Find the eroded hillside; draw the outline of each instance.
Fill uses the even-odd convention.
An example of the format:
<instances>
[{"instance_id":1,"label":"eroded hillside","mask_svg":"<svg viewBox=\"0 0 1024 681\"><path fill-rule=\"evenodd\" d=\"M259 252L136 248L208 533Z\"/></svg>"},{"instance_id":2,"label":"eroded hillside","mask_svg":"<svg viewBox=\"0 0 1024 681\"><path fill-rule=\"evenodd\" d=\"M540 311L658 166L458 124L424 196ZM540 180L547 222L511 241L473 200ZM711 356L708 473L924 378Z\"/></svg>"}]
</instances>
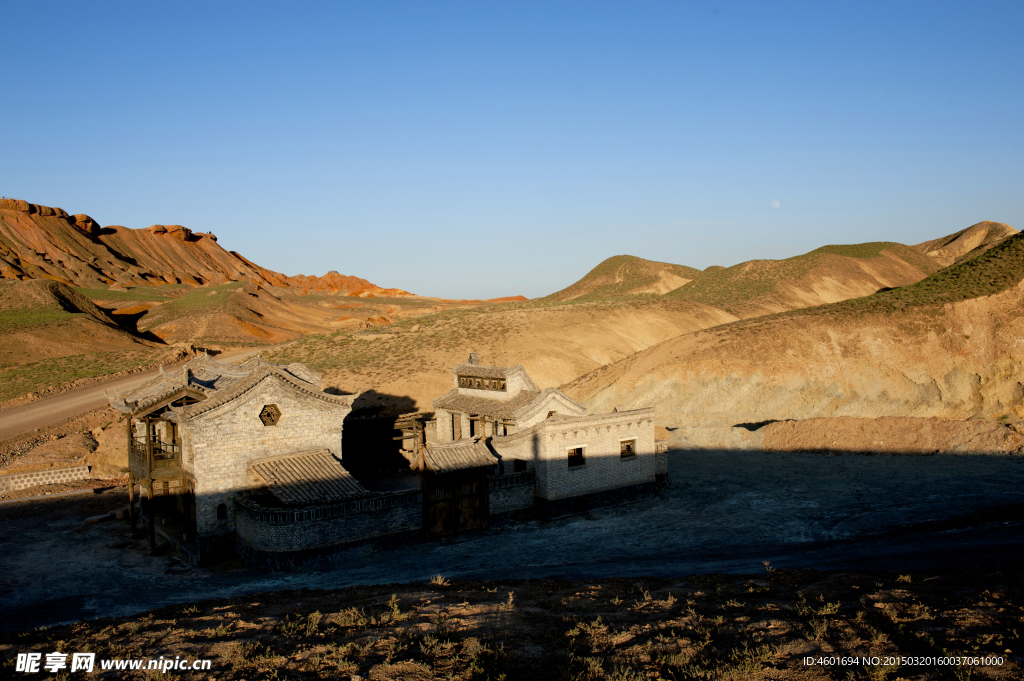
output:
<instances>
[{"instance_id":1,"label":"eroded hillside","mask_svg":"<svg viewBox=\"0 0 1024 681\"><path fill-rule=\"evenodd\" d=\"M671 297L698 302L720 308L740 318L748 318L869 295L881 289L902 286L916 282L938 270L940 266L913 248L892 242L876 242L860 244L822 247L803 255L783 260L753 260L727 268L710 268L693 281L667 294Z\"/></svg>"},{"instance_id":2,"label":"eroded hillside","mask_svg":"<svg viewBox=\"0 0 1024 681\"><path fill-rule=\"evenodd\" d=\"M721 425L828 416L914 416L952 418L1024 416L1024 283L1024 235L1015 235L974 258L945 269L915 284L844 302L741 321L675 338L569 383L567 391L598 409L625 406L657 405L661 423L682 425L719 420Z\"/></svg>"},{"instance_id":3,"label":"eroded hillside","mask_svg":"<svg viewBox=\"0 0 1024 681\"><path fill-rule=\"evenodd\" d=\"M201 285L243 281L264 286L288 287L303 290L328 290L355 296L410 296L400 289L384 289L362 279L331 272L323 277L287 276L256 265L238 254L220 247L214 234L195 232L181 225L154 225L145 229L131 229L121 226L102 227L86 214L69 215L65 210L4 198L0 203L0 279L51 279L87 288L174 284Z\"/></svg>"},{"instance_id":4,"label":"eroded hillside","mask_svg":"<svg viewBox=\"0 0 1024 681\"><path fill-rule=\"evenodd\" d=\"M607 301L548 307L518 303L441 311L430 315L398 320L373 332L366 331L308 335L268 355L275 362L301 361L325 371L325 382L350 392L374 391L362 401L367 405L429 410L431 401L452 388L450 368L466 359L470 352L478 352L487 363L509 366L522 363L538 386L553 386L681 334L721 324L736 319L721 311L699 304L648 297L625 302Z\"/></svg>"},{"instance_id":5,"label":"eroded hillside","mask_svg":"<svg viewBox=\"0 0 1024 681\"><path fill-rule=\"evenodd\" d=\"M942 238L915 245L914 248L929 256L942 266L948 266L980 254L1004 240L1018 233L1018 230L1003 223L984 221Z\"/></svg>"}]
</instances>

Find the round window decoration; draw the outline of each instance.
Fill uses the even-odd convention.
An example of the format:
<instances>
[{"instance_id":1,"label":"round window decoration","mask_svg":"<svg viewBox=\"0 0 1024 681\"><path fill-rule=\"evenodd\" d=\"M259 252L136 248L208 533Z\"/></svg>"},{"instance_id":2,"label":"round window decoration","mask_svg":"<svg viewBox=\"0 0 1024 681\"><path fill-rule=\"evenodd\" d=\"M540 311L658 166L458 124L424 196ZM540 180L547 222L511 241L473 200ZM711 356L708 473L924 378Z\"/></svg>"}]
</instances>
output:
<instances>
[{"instance_id":1,"label":"round window decoration","mask_svg":"<svg viewBox=\"0 0 1024 681\"><path fill-rule=\"evenodd\" d=\"M279 408L276 404L264 405L259 415L259 417L264 426L275 426L278 422L281 416L281 412Z\"/></svg>"}]
</instances>

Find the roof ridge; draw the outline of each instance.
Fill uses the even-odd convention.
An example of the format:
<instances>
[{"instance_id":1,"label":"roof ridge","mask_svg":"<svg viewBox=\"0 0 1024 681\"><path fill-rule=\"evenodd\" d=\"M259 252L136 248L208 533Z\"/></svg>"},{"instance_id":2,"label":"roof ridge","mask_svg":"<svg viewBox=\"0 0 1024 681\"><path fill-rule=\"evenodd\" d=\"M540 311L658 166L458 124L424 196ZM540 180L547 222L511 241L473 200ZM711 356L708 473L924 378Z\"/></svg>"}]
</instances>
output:
<instances>
[{"instance_id":1,"label":"roof ridge","mask_svg":"<svg viewBox=\"0 0 1024 681\"><path fill-rule=\"evenodd\" d=\"M347 395L341 396L333 395L317 390L311 390L306 386L311 385L273 364L263 363L246 377L218 392L209 399L186 408L185 417L189 419L211 411L244 394L258 385L266 378L272 375L276 376L292 387L311 396L337 404L346 404L346 399L354 396ZM347 402L350 407L352 402ZM296 381L302 381L303 385Z\"/></svg>"}]
</instances>

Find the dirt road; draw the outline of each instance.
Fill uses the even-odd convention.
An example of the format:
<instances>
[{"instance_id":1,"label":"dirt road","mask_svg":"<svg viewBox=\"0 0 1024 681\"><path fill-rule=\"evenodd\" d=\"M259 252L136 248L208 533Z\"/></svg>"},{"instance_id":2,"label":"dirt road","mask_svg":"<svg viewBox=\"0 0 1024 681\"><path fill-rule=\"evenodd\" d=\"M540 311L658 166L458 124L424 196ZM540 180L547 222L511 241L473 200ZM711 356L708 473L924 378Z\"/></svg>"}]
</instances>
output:
<instances>
[{"instance_id":1,"label":"dirt road","mask_svg":"<svg viewBox=\"0 0 1024 681\"><path fill-rule=\"evenodd\" d=\"M93 386L13 408L0 413L0 441L66 419L109 404L104 391L124 391L140 385L157 374L157 370ZM225 353L216 357L217 361L236 361L268 350L271 348L259 348Z\"/></svg>"},{"instance_id":2,"label":"dirt road","mask_svg":"<svg viewBox=\"0 0 1024 681\"><path fill-rule=\"evenodd\" d=\"M763 573L762 559L778 567L834 569L912 569L1020 562L1024 531L1024 457L967 455L889 456L673 451L669 454L671 485L655 498L566 520L466 535L463 541L442 545L434 541L378 551L367 545L347 552L337 567L326 572L259 574L228 565L197 570L145 553L146 541L128 542L126 523L83 524L84 512L68 513L66 500L50 500L48 510L27 515L14 504L0 506L0 629L17 629L93 617L126 615L169 604L295 588L327 589L353 585L422 582L439 573L457 579L496 579L554 577L675 576L698 573Z\"/></svg>"}]
</instances>

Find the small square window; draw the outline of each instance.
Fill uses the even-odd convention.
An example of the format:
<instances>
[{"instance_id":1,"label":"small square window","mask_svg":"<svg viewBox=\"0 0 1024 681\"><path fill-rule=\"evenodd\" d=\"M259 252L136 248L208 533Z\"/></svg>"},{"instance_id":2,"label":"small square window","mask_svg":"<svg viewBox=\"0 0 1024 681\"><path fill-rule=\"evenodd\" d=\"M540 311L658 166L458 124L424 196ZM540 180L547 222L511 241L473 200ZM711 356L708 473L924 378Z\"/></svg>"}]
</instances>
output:
<instances>
[{"instance_id":1,"label":"small square window","mask_svg":"<svg viewBox=\"0 0 1024 681\"><path fill-rule=\"evenodd\" d=\"M620 442L620 454L621 458L628 458L636 456L636 439L631 440L624 440Z\"/></svg>"},{"instance_id":2,"label":"small square window","mask_svg":"<svg viewBox=\"0 0 1024 681\"><path fill-rule=\"evenodd\" d=\"M568 450L568 467L571 469L581 467L585 465L584 452L584 447L576 447Z\"/></svg>"}]
</instances>

